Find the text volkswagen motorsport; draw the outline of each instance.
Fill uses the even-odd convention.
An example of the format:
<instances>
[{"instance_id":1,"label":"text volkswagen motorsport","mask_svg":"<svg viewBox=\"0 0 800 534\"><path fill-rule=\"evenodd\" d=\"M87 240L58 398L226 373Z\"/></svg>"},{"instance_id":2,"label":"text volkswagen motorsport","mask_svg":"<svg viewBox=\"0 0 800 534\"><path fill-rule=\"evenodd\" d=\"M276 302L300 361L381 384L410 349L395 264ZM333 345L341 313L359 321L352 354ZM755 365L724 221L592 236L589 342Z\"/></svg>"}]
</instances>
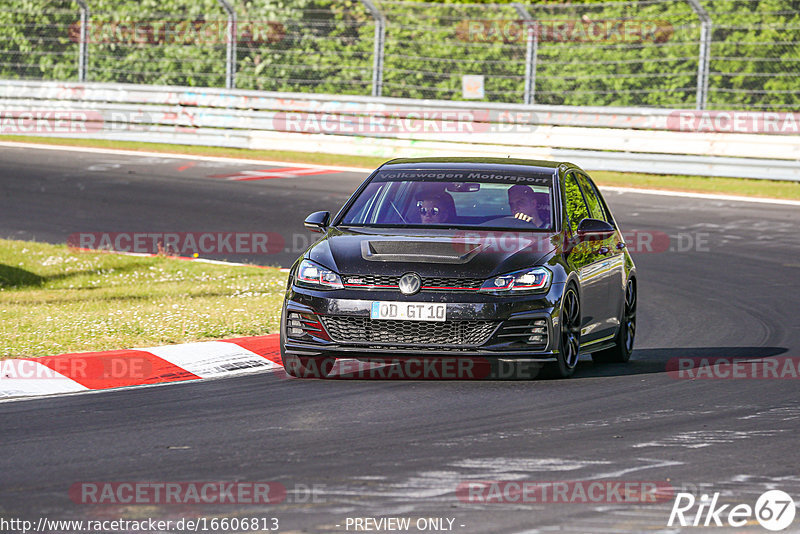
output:
<instances>
[{"instance_id":1,"label":"text volkswagen motorsport","mask_svg":"<svg viewBox=\"0 0 800 534\"><path fill-rule=\"evenodd\" d=\"M367 361L435 357L532 360L546 363L560 377L572 375L580 353L591 353L595 361L628 361L633 347L636 319L636 272L621 234L603 198L587 174L572 164L510 159L428 158L392 160L378 168L358 189L333 219L328 212L316 212L306 219L305 226L325 234L292 266L281 321L281 349L286 371L293 376L327 376L338 358L354 358Z\"/></svg>"}]
</instances>

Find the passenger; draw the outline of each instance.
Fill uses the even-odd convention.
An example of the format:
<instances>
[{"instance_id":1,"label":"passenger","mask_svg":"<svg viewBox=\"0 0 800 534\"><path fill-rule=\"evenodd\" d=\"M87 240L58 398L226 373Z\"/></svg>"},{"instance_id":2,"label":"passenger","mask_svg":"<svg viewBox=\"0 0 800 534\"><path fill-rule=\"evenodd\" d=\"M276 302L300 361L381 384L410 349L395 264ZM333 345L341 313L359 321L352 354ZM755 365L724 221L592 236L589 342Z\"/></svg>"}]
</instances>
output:
<instances>
[{"instance_id":1,"label":"passenger","mask_svg":"<svg viewBox=\"0 0 800 534\"><path fill-rule=\"evenodd\" d=\"M541 218L535 192L527 185L518 184L508 188L508 199L511 212L514 218L529 222L537 228L544 228L547 226Z\"/></svg>"}]
</instances>

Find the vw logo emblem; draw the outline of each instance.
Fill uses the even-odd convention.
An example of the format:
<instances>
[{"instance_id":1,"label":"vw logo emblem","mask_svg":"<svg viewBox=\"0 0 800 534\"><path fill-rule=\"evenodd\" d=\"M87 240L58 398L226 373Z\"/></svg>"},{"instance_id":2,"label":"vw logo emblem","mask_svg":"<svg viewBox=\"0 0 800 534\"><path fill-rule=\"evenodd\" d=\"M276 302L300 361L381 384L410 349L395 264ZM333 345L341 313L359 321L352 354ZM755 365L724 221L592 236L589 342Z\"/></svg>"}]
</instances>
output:
<instances>
[{"instance_id":1,"label":"vw logo emblem","mask_svg":"<svg viewBox=\"0 0 800 534\"><path fill-rule=\"evenodd\" d=\"M406 295L411 295L416 294L420 290L421 286L421 279L419 275L415 273L405 273L399 280L399 286L400 292Z\"/></svg>"}]
</instances>

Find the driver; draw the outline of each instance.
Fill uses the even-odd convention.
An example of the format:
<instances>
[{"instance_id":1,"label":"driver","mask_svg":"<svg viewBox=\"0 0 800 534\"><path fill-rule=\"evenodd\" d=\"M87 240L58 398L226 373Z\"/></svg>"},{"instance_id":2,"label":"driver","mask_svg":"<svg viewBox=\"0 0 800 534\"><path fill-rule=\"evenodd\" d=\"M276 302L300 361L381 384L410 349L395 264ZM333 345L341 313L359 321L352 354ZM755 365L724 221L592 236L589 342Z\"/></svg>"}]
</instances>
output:
<instances>
[{"instance_id":1,"label":"driver","mask_svg":"<svg viewBox=\"0 0 800 534\"><path fill-rule=\"evenodd\" d=\"M431 194L420 197L417 203L417 207L419 211L421 224L433 224L451 222L454 215L454 203L452 197L445 193L440 193L436 194Z\"/></svg>"},{"instance_id":2,"label":"driver","mask_svg":"<svg viewBox=\"0 0 800 534\"><path fill-rule=\"evenodd\" d=\"M529 222L538 228L544 227L545 225L540 216L534 191L527 185L518 184L508 188L508 199L510 208L514 218Z\"/></svg>"}]
</instances>

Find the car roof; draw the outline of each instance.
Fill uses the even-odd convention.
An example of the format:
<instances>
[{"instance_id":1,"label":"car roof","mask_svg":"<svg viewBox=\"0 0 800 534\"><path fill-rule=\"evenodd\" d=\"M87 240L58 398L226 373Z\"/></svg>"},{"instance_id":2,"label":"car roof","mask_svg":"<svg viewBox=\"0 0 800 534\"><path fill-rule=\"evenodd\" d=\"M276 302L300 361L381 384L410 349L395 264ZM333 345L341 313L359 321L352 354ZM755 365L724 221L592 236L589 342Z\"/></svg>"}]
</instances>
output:
<instances>
[{"instance_id":1,"label":"car roof","mask_svg":"<svg viewBox=\"0 0 800 534\"><path fill-rule=\"evenodd\" d=\"M546 174L552 174L563 163L550 161L507 158L469 157L430 157L426 158L403 158L390 160L382 165L381 170L390 168L400 170L423 169L471 168L513 172L518 171L520 166L527 167L526 172L536 171Z\"/></svg>"}]
</instances>

